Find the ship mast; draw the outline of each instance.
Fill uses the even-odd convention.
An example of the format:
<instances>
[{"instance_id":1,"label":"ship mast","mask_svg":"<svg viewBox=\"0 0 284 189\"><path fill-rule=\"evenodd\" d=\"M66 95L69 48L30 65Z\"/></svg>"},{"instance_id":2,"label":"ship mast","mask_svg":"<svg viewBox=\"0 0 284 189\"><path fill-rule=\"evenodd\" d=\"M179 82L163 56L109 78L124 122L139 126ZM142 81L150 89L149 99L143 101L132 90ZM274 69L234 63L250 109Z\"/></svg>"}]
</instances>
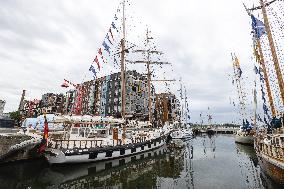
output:
<instances>
[{"instance_id":1,"label":"ship mast","mask_svg":"<svg viewBox=\"0 0 284 189\"><path fill-rule=\"evenodd\" d=\"M184 120L185 124L187 124L187 119L188 115L187 110L187 106L186 99L187 101L186 92L186 88L184 88L184 108L185 106Z\"/></svg>"},{"instance_id":2,"label":"ship mast","mask_svg":"<svg viewBox=\"0 0 284 189\"><path fill-rule=\"evenodd\" d=\"M241 114L243 118L243 120L246 116L246 111L245 104L244 100L245 101L243 92L240 79L242 78L238 78L238 70L237 70L240 66L238 59L235 54L234 57L232 53L231 57L232 55L233 67L234 75L234 79L236 83L237 87L238 96L240 103Z\"/></svg>"},{"instance_id":3,"label":"ship mast","mask_svg":"<svg viewBox=\"0 0 284 189\"><path fill-rule=\"evenodd\" d=\"M146 61L141 60L135 61L131 61L127 60L127 62L134 64L146 64L147 70L147 81L148 97L149 121L150 124L152 124L152 102L151 87L151 83L152 81L156 81L160 82L160 81L164 82L169 81L176 81L174 80L152 80L151 78L151 74L150 65L155 64L163 65L164 64L171 64L167 62L165 62L151 61L151 54L164 54L160 51L152 50L148 46L150 39L154 39L151 37L149 37L149 31L147 27L146 36L146 47L148 47L148 49L144 50L135 50L132 52L138 52L147 53L147 57Z\"/></svg>"},{"instance_id":4,"label":"ship mast","mask_svg":"<svg viewBox=\"0 0 284 189\"><path fill-rule=\"evenodd\" d=\"M121 115L124 120L125 120L125 50L126 33L125 24L125 0L123 0L123 19L122 23L123 33L123 37L121 40ZM123 127L122 140L123 144L125 144L125 136L126 128L126 124L124 121Z\"/></svg>"},{"instance_id":5,"label":"ship mast","mask_svg":"<svg viewBox=\"0 0 284 189\"><path fill-rule=\"evenodd\" d=\"M259 56L259 64L260 64L264 75L264 79L265 83L268 96L268 98L272 114L272 116L276 116L276 113L274 104L272 96L272 94L269 82L267 70L266 66L264 62L264 58L261 46L260 41L261 40L257 39L256 38L257 42L256 46L258 50L256 53L260 53L257 55L256 56L260 55Z\"/></svg>"},{"instance_id":6,"label":"ship mast","mask_svg":"<svg viewBox=\"0 0 284 189\"><path fill-rule=\"evenodd\" d=\"M125 119L125 45L126 37L125 20L125 0L123 0L123 17L122 24L123 34L123 38L121 40L121 108L122 118Z\"/></svg>"},{"instance_id":7,"label":"ship mast","mask_svg":"<svg viewBox=\"0 0 284 189\"><path fill-rule=\"evenodd\" d=\"M269 23L265 6L263 0L260 0L260 3L262 11L264 22L265 27L267 34L272 55L274 66L276 73L278 81L278 83L281 95L282 101L283 106L284 104L284 85L282 75L280 68L279 63L277 56L273 39L271 32L270 26Z\"/></svg>"},{"instance_id":8,"label":"ship mast","mask_svg":"<svg viewBox=\"0 0 284 189\"><path fill-rule=\"evenodd\" d=\"M150 64L150 53L149 51L151 50L148 50L147 53L147 63L146 61L147 69L147 80L148 90L149 110L149 121L151 124L152 120L152 106L151 91L151 79ZM146 41L147 39L146 44L148 45L150 37L149 39L149 32L147 27L146 37Z\"/></svg>"},{"instance_id":9,"label":"ship mast","mask_svg":"<svg viewBox=\"0 0 284 189\"><path fill-rule=\"evenodd\" d=\"M181 87L180 91L181 105L181 112L180 119L180 123L182 126L182 122L184 118L184 109L182 108L184 108L183 104L182 100L183 102L183 88L181 80L181 77L180 79L180 87Z\"/></svg>"},{"instance_id":10,"label":"ship mast","mask_svg":"<svg viewBox=\"0 0 284 189\"><path fill-rule=\"evenodd\" d=\"M265 29L267 33L270 47L272 53L274 66L276 71L278 82L280 89L282 99L282 103L284 103L283 92L283 81L281 71L279 67L278 59L276 53L274 44L268 20L266 11L265 6L267 6L276 1L274 0L265 4L264 5L263 0L260 0L260 6L251 9L247 9L245 5L244 6L249 16L252 14L248 11L258 10L256 9L262 9L262 11L264 19L264 23ZM264 79L266 87L269 103L273 117L276 116L276 112L272 96L271 88L270 87L269 78L266 66L264 61L264 57L259 37L253 37L256 41L255 50L255 55L262 69L264 75Z\"/></svg>"}]
</instances>

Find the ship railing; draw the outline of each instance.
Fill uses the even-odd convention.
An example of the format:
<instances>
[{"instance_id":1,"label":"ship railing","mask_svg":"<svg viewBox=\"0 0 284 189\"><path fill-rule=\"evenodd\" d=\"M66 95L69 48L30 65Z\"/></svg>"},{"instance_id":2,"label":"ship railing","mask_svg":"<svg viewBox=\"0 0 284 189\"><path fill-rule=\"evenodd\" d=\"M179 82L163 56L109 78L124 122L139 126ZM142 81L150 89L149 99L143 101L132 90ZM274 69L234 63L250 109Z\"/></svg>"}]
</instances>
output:
<instances>
[{"instance_id":1,"label":"ship railing","mask_svg":"<svg viewBox=\"0 0 284 189\"><path fill-rule=\"evenodd\" d=\"M56 140L51 142L49 147L57 149L72 149L77 148L82 149L95 148L99 148L109 146L115 146L120 145L122 144L121 140L116 140L118 141L113 140L113 142L106 141L102 139L96 139L94 140Z\"/></svg>"},{"instance_id":2,"label":"ship railing","mask_svg":"<svg viewBox=\"0 0 284 189\"><path fill-rule=\"evenodd\" d=\"M281 127L282 128L273 129L272 132L274 134L283 134L284 132L283 133L283 128Z\"/></svg>"},{"instance_id":3,"label":"ship railing","mask_svg":"<svg viewBox=\"0 0 284 189\"><path fill-rule=\"evenodd\" d=\"M262 153L263 153L268 156L275 158L273 159L277 159L283 161L284 161L284 148L277 146L272 146L265 144L261 143L261 145L262 145L260 149L261 149Z\"/></svg>"},{"instance_id":4,"label":"ship railing","mask_svg":"<svg viewBox=\"0 0 284 189\"><path fill-rule=\"evenodd\" d=\"M132 143L144 142L148 139L147 138L146 136L142 136L140 137L136 137L132 139L131 138Z\"/></svg>"},{"instance_id":5,"label":"ship railing","mask_svg":"<svg viewBox=\"0 0 284 189\"><path fill-rule=\"evenodd\" d=\"M50 148L61 149L71 149L78 148L82 149L93 148L111 146L119 146L123 144L122 140L120 139L116 140L106 141L102 139L84 140L64 140L58 139L50 142L49 145ZM136 137L131 139L132 143L136 143L143 142L147 141L147 137L145 136L141 137Z\"/></svg>"},{"instance_id":6,"label":"ship railing","mask_svg":"<svg viewBox=\"0 0 284 189\"><path fill-rule=\"evenodd\" d=\"M51 142L49 147L57 149L72 149L77 148L82 149L93 148L102 147L106 145L106 143L102 140L56 140Z\"/></svg>"}]
</instances>

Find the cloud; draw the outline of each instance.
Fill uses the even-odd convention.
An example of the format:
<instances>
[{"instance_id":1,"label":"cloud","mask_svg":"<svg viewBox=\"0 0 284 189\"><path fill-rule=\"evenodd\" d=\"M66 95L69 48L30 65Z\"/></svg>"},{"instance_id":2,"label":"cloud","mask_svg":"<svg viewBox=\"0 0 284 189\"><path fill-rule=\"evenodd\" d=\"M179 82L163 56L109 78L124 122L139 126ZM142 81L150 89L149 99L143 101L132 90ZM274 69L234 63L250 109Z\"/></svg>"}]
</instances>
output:
<instances>
[{"instance_id":1,"label":"cloud","mask_svg":"<svg viewBox=\"0 0 284 189\"><path fill-rule=\"evenodd\" d=\"M64 92L60 85L64 78L76 83L82 81L109 27L119 2L114 0L96 1L86 0L79 3L75 1L59 0L45 1L30 0L26 1L0 1L0 67L0 84L1 88L0 97L7 101L6 111L11 111L17 109L22 89L26 89L30 98L40 98L44 92ZM127 32L129 40L136 37L131 37L132 33L137 34L139 40L145 36L145 24L149 27L158 49L163 50L165 60L171 62L174 72L169 77L178 79L182 77L183 83L187 89L190 102L190 108L196 116L191 116L198 120L199 111L203 111L209 106L213 109L218 110L215 122L231 121L230 115L234 113L228 99L232 94L231 82L228 78L228 74L232 72L230 53L235 52L240 55L241 62L245 64L245 68L250 68L249 58L251 54L250 40L250 29L249 20L240 2L232 0L206 1L182 0L147 0L143 1L133 0L128 7L127 12L128 19L126 21L128 27L132 29L133 33ZM107 65L105 69L111 69L111 65ZM173 88L177 88L178 84L172 84Z\"/></svg>"}]
</instances>

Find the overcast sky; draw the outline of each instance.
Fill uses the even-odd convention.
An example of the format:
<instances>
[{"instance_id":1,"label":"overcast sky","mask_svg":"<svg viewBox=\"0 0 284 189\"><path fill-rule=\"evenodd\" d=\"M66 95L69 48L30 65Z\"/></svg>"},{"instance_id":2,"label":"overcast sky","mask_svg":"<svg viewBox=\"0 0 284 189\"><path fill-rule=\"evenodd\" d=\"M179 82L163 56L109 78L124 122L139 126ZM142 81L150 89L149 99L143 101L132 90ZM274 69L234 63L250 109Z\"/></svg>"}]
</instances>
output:
<instances>
[{"instance_id":1,"label":"overcast sky","mask_svg":"<svg viewBox=\"0 0 284 189\"><path fill-rule=\"evenodd\" d=\"M76 82L81 82L89 67L109 28L119 4L118 0L105 0L101 1L87 0L76 1L72 0L31 0L21 1L15 0L11 1L0 1L0 98L6 100L5 112L17 110L23 89L27 89L27 98L41 98L41 94L48 92L65 92L60 86L64 78ZM187 89L193 122L199 121L199 115L201 111L206 112L208 106L213 116L213 122L230 122L237 117L235 111L229 103L229 96L236 95L228 75L232 73L232 65L230 53L234 52L238 55L241 62L248 69L252 68L251 59L251 51L250 21L244 9L241 1L231 0L142 0L132 0L128 10L131 19L127 20L132 25L139 25L136 32L144 35L146 28L142 29L140 22L149 27L154 38L156 46L165 53L164 60L171 62L176 78L182 77L183 82Z\"/></svg>"}]
</instances>

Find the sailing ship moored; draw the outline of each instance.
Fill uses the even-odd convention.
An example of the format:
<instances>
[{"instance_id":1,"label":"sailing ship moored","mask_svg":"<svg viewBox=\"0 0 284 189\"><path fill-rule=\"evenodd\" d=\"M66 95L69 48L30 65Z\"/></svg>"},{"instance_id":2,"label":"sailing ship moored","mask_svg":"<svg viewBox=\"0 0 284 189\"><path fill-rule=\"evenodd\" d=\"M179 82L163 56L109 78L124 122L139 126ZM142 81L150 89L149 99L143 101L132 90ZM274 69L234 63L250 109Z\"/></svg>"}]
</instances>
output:
<instances>
[{"instance_id":1,"label":"sailing ship moored","mask_svg":"<svg viewBox=\"0 0 284 189\"><path fill-rule=\"evenodd\" d=\"M149 151L162 147L167 141L170 130L167 124L159 128L152 127L151 80L149 67L150 61L148 56L147 64L148 72L147 82L148 88L149 114L149 121L146 128L138 128L136 124L129 124L125 111L125 107L126 101L125 97L126 92L125 79L125 55L130 50L126 48L125 7L125 0L123 0L122 19L122 32L123 36L121 40L120 50L121 66L121 119L114 119L110 117L103 117L102 119L98 119L95 117L89 117L89 119L74 119L70 118L62 122L64 126L64 134L59 137L53 138L48 138L47 148L44 151L44 155L50 164L71 163L92 162L101 161L119 158ZM148 40L148 31L147 33L147 42Z\"/></svg>"},{"instance_id":2,"label":"sailing ship moored","mask_svg":"<svg viewBox=\"0 0 284 189\"><path fill-rule=\"evenodd\" d=\"M242 69L241 69L239 61L236 55L232 55L233 67L234 72L233 79L233 84L235 84L237 88L238 95L240 107L240 113L243 120L243 124L240 127L239 131L237 131L234 137L235 138L235 142L238 143L246 145L253 145L254 143L254 134L252 126L248 121L246 118L246 110L245 95L242 86Z\"/></svg>"},{"instance_id":3,"label":"sailing ship moored","mask_svg":"<svg viewBox=\"0 0 284 189\"><path fill-rule=\"evenodd\" d=\"M44 155L50 164L67 163L72 163L93 162L107 160L129 156L136 154L141 153L159 148L165 144L170 130L166 127L159 129L144 128L138 130L136 127L128 128L124 134L123 129L124 120L109 117L101 118L91 117L90 119L68 120L64 122L65 129L63 134L59 137L53 138L49 138L48 146L45 150Z\"/></svg>"},{"instance_id":4,"label":"sailing ship moored","mask_svg":"<svg viewBox=\"0 0 284 189\"><path fill-rule=\"evenodd\" d=\"M260 0L260 6L250 9L246 9L248 13L252 20L252 26L254 38L254 44L255 56L261 67L261 71L257 71L260 75L262 71L263 72L265 84L269 101L270 108L272 115L272 119L269 124L266 121L266 128L259 128L256 133L256 136L254 142L254 147L256 151L259 161L261 167L264 173L265 173L275 181L280 184L284 184L284 126L283 115L277 114L274 105L271 88L269 82L268 72L266 67L261 45L260 40L261 36L267 36L268 40L275 72L282 102L282 105L284 105L284 85L282 75L272 34L267 14L266 7L271 5L275 0L269 2L265 2L265 4L263 0ZM251 12L258 9L261 9L263 17L264 22L255 18ZM264 109L265 113L268 111Z\"/></svg>"}]
</instances>

